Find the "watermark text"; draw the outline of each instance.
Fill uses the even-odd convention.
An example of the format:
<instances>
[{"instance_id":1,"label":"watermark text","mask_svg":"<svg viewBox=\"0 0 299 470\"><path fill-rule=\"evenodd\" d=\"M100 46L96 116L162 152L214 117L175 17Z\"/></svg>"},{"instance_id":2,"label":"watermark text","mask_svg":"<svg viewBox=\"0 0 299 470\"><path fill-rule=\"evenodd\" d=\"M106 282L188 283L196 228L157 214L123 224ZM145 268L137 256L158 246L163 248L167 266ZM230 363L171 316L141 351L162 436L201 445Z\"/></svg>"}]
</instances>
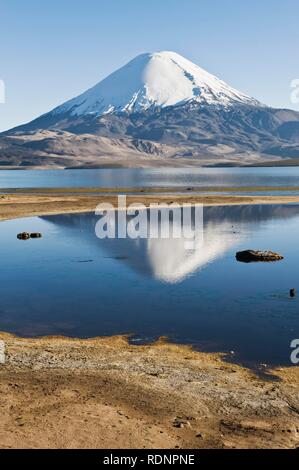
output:
<instances>
[{"instance_id":1,"label":"watermark text","mask_svg":"<svg viewBox=\"0 0 299 470\"><path fill-rule=\"evenodd\" d=\"M191 250L200 247L203 243L203 205L199 204L194 205L190 204L166 203L151 203L148 208L142 203L134 203L127 206L127 201L126 196L120 195L118 198L118 206L114 207L112 204L102 203L97 206L95 214L101 217L96 224L95 230L96 236L100 239L110 238L151 239L183 239L185 250Z\"/></svg>"},{"instance_id":2,"label":"watermark text","mask_svg":"<svg viewBox=\"0 0 299 470\"><path fill-rule=\"evenodd\" d=\"M4 104L5 102L5 83L4 81L0 79L0 104Z\"/></svg>"},{"instance_id":3,"label":"watermark text","mask_svg":"<svg viewBox=\"0 0 299 470\"><path fill-rule=\"evenodd\" d=\"M292 90L291 93L290 97L291 103L295 104L299 104L299 78L297 79L292 80L291 85Z\"/></svg>"}]
</instances>

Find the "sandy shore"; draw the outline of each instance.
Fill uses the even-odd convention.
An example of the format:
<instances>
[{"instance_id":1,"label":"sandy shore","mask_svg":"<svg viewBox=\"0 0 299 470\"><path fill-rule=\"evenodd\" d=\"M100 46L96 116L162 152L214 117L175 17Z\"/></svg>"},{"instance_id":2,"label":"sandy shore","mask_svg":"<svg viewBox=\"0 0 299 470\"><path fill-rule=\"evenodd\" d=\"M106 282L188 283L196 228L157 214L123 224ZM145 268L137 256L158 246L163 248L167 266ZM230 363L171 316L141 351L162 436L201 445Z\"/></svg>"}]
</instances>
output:
<instances>
[{"instance_id":1,"label":"sandy shore","mask_svg":"<svg viewBox=\"0 0 299 470\"><path fill-rule=\"evenodd\" d=\"M162 342L146 346L132 346L122 337L75 340L64 338L21 339L2 332L0 339L5 342L6 362L0 366L0 397L1 403L0 448L144 448L293 448L299 446L299 367L292 367L272 371L277 379L263 380L244 368L224 362L220 354L198 353L187 347ZM98 203L105 201L116 204L116 195L44 194L8 194L0 196L0 219L50 214L93 211ZM207 205L287 203L299 201L298 196L264 196L144 195L136 194L128 197L128 203L175 202L203 203Z\"/></svg>"},{"instance_id":2,"label":"sandy shore","mask_svg":"<svg viewBox=\"0 0 299 470\"><path fill-rule=\"evenodd\" d=\"M191 348L160 342L145 346L130 346L125 337L116 337L82 340L62 338L20 339L7 334L0 334L0 339L6 342L6 363L0 366L0 395L1 399L0 444L1 448L177 448L295 448L299 443L299 368L280 369L272 372L278 377L279 381L267 381L259 379L251 372L238 366L223 362L221 355L195 352Z\"/></svg>"},{"instance_id":3,"label":"sandy shore","mask_svg":"<svg viewBox=\"0 0 299 470\"><path fill-rule=\"evenodd\" d=\"M19 194L13 193L0 195L0 220L16 218L28 216L36 216L66 213L76 213L94 211L98 204L104 202L110 203L117 207L117 195L74 194L70 195L69 190L64 194ZM263 195L259 196L225 195L172 194L168 195L146 194L139 193L127 196L127 204L142 203L147 206L151 203L169 203L174 202L181 203L212 205L235 205L258 204L276 204L299 203L299 196L271 196Z\"/></svg>"}]
</instances>

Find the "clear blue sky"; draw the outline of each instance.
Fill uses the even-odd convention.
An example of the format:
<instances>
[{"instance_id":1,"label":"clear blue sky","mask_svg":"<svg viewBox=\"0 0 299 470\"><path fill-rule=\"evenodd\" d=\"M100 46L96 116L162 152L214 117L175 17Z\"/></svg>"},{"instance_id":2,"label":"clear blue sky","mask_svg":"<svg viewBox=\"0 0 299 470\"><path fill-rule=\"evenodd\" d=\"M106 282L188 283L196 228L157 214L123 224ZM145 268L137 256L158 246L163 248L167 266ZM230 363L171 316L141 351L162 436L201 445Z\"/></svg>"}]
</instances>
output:
<instances>
[{"instance_id":1,"label":"clear blue sky","mask_svg":"<svg viewBox=\"0 0 299 470\"><path fill-rule=\"evenodd\" d=\"M279 107L296 107L290 100L290 81L299 77L299 0L102 0L2 0L0 10L0 78L6 82L6 104L0 104L0 131L26 122L85 90L140 53L163 50L172 50L178 52L237 88L268 104Z\"/></svg>"}]
</instances>

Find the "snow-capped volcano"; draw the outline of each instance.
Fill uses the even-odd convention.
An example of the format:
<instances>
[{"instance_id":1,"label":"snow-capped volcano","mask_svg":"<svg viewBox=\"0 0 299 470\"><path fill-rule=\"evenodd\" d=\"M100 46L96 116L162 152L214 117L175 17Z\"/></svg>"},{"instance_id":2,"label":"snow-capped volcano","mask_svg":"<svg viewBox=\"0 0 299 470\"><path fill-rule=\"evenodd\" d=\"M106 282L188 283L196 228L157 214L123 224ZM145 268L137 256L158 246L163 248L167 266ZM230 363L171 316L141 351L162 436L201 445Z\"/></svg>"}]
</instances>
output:
<instances>
[{"instance_id":1,"label":"snow-capped volcano","mask_svg":"<svg viewBox=\"0 0 299 470\"><path fill-rule=\"evenodd\" d=\"M63 167L132 166L247 165L272 162L299 161L299 113L295 111L274 109L236 90L211 74L174 52L159 52L140 55L84 93L30 122L6 132L0 136L0 164L21 167Z\"/></svg>"},{"instance_id":2,"label":"snow-capped volcano","mask_svg":"<svg viewBox=\"0 0 299 470\"><path fill-rule=\"evenodd\" d=\"M193 101L199 103L222 105L227 106L235 102L250 104L258 103L257 101L236 90L198 66L178 54L173 52L164 51L155 53L148 53L140 55L96 85L84 93L53 110L55 114L70 112L74 116L90 114L98 116L108 113L121 112L136 112L146 110L153 107L163 108L182 104Z\"/></svg>"}]
</instances>

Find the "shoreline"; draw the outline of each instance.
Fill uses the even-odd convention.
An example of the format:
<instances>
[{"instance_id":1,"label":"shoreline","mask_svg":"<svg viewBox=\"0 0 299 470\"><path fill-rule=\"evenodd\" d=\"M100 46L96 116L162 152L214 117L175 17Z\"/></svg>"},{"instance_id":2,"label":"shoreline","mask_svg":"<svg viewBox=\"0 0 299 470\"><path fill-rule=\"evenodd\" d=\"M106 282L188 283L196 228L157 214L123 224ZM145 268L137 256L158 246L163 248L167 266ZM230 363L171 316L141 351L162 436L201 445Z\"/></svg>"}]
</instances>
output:
<instances>
[{"instance_id":1,"label":"shoreline","mask_svg":"<svg viewBox=\"0 0 299 470\"><path fill-rule=\"evenodd\" d=\"M187 194L204 195L204 193L219 193L219 195L225 195L226 193L261 192L285 192L287 191L292 192L294 191L299 192L299 186L215 186L183 186L179 187L173 186L158 186L130 187L59 187L9 188L0 188L0 194L12 193L13 194L38 194L51 195L70 194L89 194L91 193L99 195L112 194L121 194L125 193L134 194L142 194L144 195L164 193L173 193L178 195Z\"/></svg>"},{"instance_id":2,"label":"shoreline","mask_svg":"<svg viewBox=\"0 0 299 470\"><path fill-rule=\"evenodd\" d=\"M85 170L93 170L106 169L110 170L117 169L149 169L153 168L166 169L189 168L204 169L231 169L272 168L287 168L299 166L299 158L295 157L291 158L285 158L277 157L271 160L263 160L258 162L250 163L239 162L228 160L222 163L208 160L204 161L193 160L182 156L178 159L168 158L163 157L149 158L143 157L141 160L139 154L137 159L126 159L118 158L117 163L114 158L105 158L102 163L85 163L79 164L75 161L73 165L67 164L62 164L57 162L53 166L53 162L41 165L29 165L23 166L19 165L0 165L0 171L42 171Z\"/></svg>"},{"instance_id":3,"label":"shoreline","mask_svg":"<svg viewBox=\"0 0 299 470\"><path fill-rule=\"evenodd\" d=\"M93 195L95 194L84 195L72 194L50 195L46 193L32 194L34 193L22 194L13 193L9 194L0 194L0 220L6 220L27 217L73 213L94 212L98 204L103 203L109 203L113 205L117 208L117 195ZM139 194L127 194L127 205L142 203L147 207L152 203L166 204L175 203L181 204L185 203L194 205L198 204L202 204L206 206L214 206L263 204L282 204L299 203L299 196L267 196L219 195L177 194L162 195L137 193Z\"/></svg>"},{"instance_id":4,"label":"shoreline","mask_svg":"<svg viewBox=\"0 0 299 470\"><path fill-rule=\"evenodd\" d=\"M6 362L0 366L0 390L2 403L0 424L1 448L186 448L298 448L299 368L294 366L289 368L277 368L272 371L279 380L263 380L251 371L238 365L225 362L221 353L201 353L188 346L169 343L162 339L150 345L130 345L126 336L118 336L84 339L61 337L22 338L6 333L0 333L0 340L5 342Z\"/></svg>"}]
</instances>

